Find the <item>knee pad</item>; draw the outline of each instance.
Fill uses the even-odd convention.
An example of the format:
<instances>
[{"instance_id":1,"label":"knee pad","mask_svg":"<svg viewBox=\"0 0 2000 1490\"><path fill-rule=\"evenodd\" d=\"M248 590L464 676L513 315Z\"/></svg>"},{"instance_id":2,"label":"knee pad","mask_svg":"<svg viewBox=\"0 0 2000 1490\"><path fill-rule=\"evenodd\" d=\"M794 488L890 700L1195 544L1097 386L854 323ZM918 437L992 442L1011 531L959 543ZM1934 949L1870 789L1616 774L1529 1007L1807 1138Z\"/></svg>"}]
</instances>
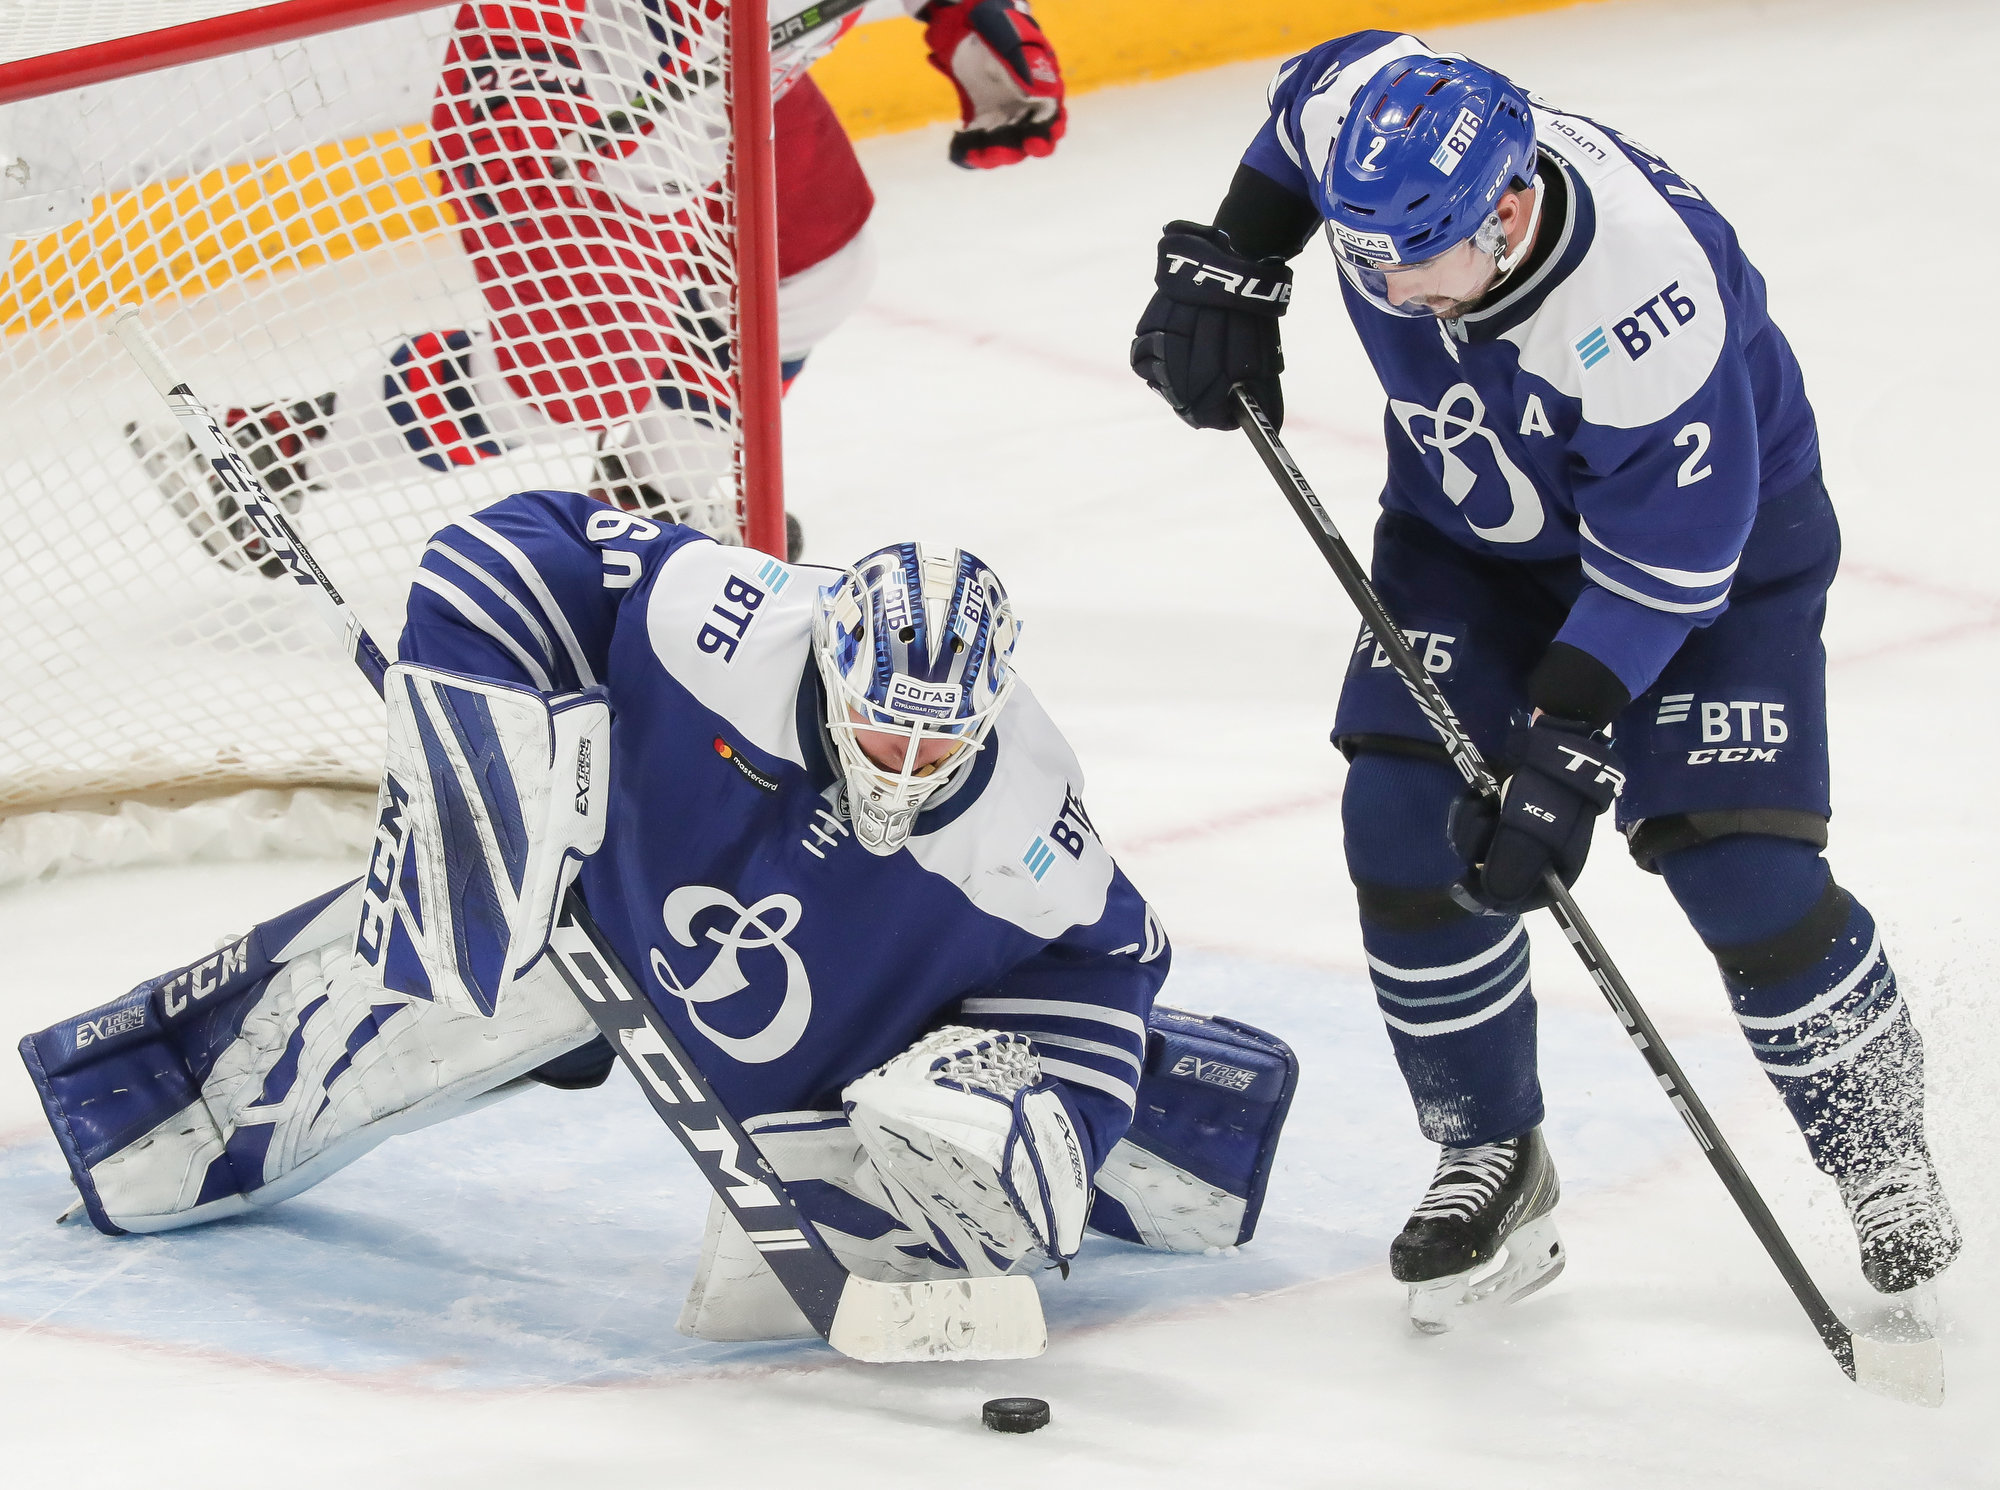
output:
<instances>
[{"instance_id":1,"label":"knee pad","mask_svg":"<svg viewBox=\"0 0 2000 1490\"><path fill-rule=\"evenodd\" d=\"M1818 845L1798 839L1760 834L1735 834L1667 852L1657 860L1659 870L1695 930L1722 964L1725 974L1747 981L1767 981L1797 973L1818 959L1846 921L1847 896L1835 885Z\"/></svg>"},{"instance_id":2,"label":"knee pad","mask_svg":"<svg viewBox=\"0 0 2000 1490\"><path fill-rule=\"evenodd\" d=\"M1391 754L1358 741L1343 793L1342 813L1347 863L1360 897L1363 919L1391 930L1422 930L1466 915L1447 892L1465 868L1449 844L1445 826L1451 804L1464 786L1441 754Z\"/></svg>"}]
</instances>

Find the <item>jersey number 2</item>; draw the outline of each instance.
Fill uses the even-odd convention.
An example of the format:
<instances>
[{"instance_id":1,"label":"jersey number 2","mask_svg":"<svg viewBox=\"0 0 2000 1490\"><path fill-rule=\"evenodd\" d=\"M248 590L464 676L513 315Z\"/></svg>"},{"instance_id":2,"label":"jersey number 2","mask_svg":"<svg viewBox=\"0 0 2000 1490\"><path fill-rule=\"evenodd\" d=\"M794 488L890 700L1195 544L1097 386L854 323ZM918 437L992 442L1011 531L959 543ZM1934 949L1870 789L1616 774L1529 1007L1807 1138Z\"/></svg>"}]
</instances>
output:
<instances>
[{"instance_id":1,"label":"jersey number 2","mask_svg":"<svg viewBox=\"0 0 2000 1490\"><path fill-rule=\"evenodd\" d=\"M1694 484L1712 474L1712 467L1701 463L1708 450L1712 438L1709 426L1703 422L1691 422L1683 427L1674 438L1673 444L1677 447L1690 445L1694 446L1679 468L1676 484L1683 487Z\"/></svg>"}]
</instances>

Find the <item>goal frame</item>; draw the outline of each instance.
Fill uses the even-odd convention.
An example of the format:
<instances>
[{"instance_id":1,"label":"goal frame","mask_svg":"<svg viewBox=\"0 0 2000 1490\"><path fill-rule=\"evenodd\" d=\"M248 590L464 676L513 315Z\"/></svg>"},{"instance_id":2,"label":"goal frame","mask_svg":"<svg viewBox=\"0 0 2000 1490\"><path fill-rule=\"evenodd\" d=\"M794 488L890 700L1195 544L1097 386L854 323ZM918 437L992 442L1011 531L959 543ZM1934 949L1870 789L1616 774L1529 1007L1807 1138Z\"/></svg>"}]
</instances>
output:
<instances>
[{"instance_id":1,"label":"goal frame","mask_svg":"<svg viewBox=\"0 0 2000 1490\"><path fill-rule=\"evenodd\" d=\"M768 0L728 0L731 80L729 182L736 204L733 245L738 299L739 492L746 544L782 559L786 557L782 456L782 390L777 311L777 222ZM279 0L221 15L0 63L1 105L428 10L447 9L433 0Z\"/></svg>"}]
</instances>

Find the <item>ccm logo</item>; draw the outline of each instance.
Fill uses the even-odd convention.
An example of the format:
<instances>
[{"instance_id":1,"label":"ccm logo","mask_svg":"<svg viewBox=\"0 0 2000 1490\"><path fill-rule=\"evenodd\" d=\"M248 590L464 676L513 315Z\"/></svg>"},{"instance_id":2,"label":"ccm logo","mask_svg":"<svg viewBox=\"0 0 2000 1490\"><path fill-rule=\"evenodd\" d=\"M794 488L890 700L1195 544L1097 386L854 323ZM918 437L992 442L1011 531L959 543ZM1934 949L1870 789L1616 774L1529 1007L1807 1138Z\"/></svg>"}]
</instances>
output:
<instances>
[{"instance_id":1,"label":"ccm logo","mask_svg":"<svg viewBox=\"0 0 2000 1490\"><path fill-rule=\"evenodd\" d=\"M230 979L248 971L248 936L184 970L162 984L160 990L163 1012L169 1018L178 1016L194 1001L205 999Z\"/></svg>"}]
</instances>

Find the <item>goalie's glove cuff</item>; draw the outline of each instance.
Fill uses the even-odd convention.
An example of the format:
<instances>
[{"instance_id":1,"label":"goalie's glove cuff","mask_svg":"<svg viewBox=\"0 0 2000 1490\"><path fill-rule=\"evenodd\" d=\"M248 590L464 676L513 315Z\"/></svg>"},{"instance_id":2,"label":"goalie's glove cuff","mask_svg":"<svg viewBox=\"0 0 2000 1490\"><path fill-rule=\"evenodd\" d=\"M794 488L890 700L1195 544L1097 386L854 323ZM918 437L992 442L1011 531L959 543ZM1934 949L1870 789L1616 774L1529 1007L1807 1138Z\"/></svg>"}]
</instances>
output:
<instances>
[{"instance_id":1,"label":"goalie's glove cuff","mask_svg":"<svg viewBox=\"0 0 2000 1490\"><path fill-rule=\"evenodd\" d=\"M1075 1117L1053 1080L1044 1076L1036 1086L1020 1091L1013 1098L1013 1123L1006 1142L1000 1176L1007 1194L1026 1221L1040 1249L1054 1261L1064 1264L1078 1252L1089 1207L1090 1183Z\"/></svg>"},{"instance_id":2,"label":"goalie's glove cuff","mask_svg":"<svg viewBox=\"0 0 2000 1490\"><path fill-rule=\"evenodd\" d=\"M1186 221L1167 223L1159 244L1155 275L1156 293L1139 321L1131 350L1132 370L1154 388L1186 423L1198 428L1235 429L1239 421L1233 390L1241 382L1257 399L1275 428L1283 426L1283 398L1279 378L1284 366L1277 321L1290 303L1292 272L1280 259L1248 259L1236 253L1222 230Z\"/></svg>"},{"instance_id":3,"label":"goalie's glove cuff","mask_svg":"<svg viewBox=\"0 0 2000 1490\"><path fill-rule=\"evenodd\" d=\"M962 127L951 140L950 157L954 164L967 169L987 169L1051 154L1066 130L1065 87L1055 51L1026 7L1007 0L938 0L921 12L930 64L951 80L959 98Z\"/></svg>"},{"instance_id":4,"label":"goalie's glove cuff","mask_svg":"<svg viewBox=\"0 0 2000 1490\"><path fill-rule=\"evenodd\" d=\"M1468 792L1453 804L1448 825L1452 846L1469 868L1454 892L1461 902L1486 913L1517 914L1550 904L1543 877L1552 868L1566 887L1574 883L1586 862L1595 821L1623 789L1626 770L1609 740L1581 722L1542 716L1529 726L1510 730L1504 756L1513 764L1497 801Z\"/></svg>"}]
</instances>

